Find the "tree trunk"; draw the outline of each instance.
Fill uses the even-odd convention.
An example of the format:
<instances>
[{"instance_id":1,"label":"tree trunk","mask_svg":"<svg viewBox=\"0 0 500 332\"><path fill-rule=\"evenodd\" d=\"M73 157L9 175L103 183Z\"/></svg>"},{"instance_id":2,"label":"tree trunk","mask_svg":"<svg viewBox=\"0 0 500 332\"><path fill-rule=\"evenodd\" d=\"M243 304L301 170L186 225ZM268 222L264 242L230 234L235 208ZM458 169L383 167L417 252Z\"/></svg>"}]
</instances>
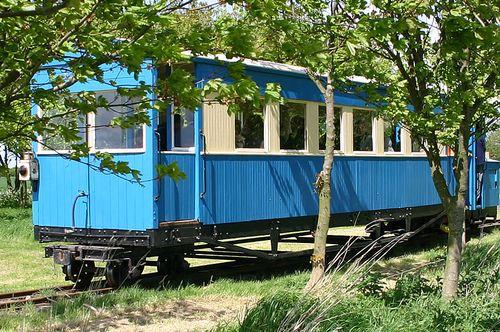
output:
<instances>
[{"instance_id":1,"label":"tree trunk","mask_svg":"<svg viewBox=\"0 0 500 332\"><path fill-rule=\"evenodd\" d=\"M4 157L2 158L0 154L0 167L4 169L5 172L6 182L8 189L12 190L13 189L11 180L10 171L8 165L8 151L6 146L4 146Z\"/></svg>"},{"instance_id":2,"label":"tree trunk","mask_svg":"<svg viewBox=\"0 0 500 332\"><path fill-rule=\"evenodd\" d=\"M315 185L316 189L319 194L319 208L317 226L314 235L314 246L313 253L311 257L312 269L311 276L305 290L311 290L324 277L326 261L325 255L326 251L326 244L330 221L331 209L331 172L334 156L334 137L335 133L334 126L334 90L330 79L328 76L327 85L324 94L326 106L326 142L325 153L322 171L317 176Z\"/></svg>"},{"instance_id":3,"label":"tree trunk","mask_svg":"<svg viewBox=\"0 0 500 332\"><path fill-rule=\"evenodd\" d=\"M20 188L21 182L18 175L18 162L16 158L15 165L15 173L14 171L15 176L14 179L15 183L14 187L14 191L18 191Z\"/></svg>"},{"instance_id":4,"label":"tree trunk","mask_svg":"<svg viewBox=\"0 0 500 332\"><path fill-rule=\"evenodd\" d=\"M460 272L463 243L462 235L464 234L466 200L468 188L468 155L469 127L461 129L459 140L459 145L457 153L457 169L455 173L457 180L457 195L450 202L449 206L445 207L447 211L449 229L447 255L445 269L443 278L442 295L445 300L451 300L457 296L458 285Z\"/></svg>"}]
</instances>

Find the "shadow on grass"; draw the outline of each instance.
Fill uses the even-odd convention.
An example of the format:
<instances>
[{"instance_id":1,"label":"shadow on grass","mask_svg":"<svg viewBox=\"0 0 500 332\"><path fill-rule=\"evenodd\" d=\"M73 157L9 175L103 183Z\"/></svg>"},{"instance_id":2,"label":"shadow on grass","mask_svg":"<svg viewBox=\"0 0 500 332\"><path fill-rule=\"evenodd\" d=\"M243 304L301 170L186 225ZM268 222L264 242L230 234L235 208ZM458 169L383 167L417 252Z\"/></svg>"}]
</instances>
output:
<instances>
[{"instance_id":1,"label":"shadow on grass","mask_svg":"<svg viewBox=\"0 0 500 332\"><path fill-rule=\"evenodd\" d=\"M224 299L219 299L219 305L210 305L207 303L202 303L185 299L177 299L161 305L134 308L130 310L121 310L117 316L116 314L102 313L96 320L84 320L64 323L60 328L67 329L74 329L86 331L125 330L130 329L135 330L139 328L153 328L154 325L159 325L155 328L166 328L165 322L168 321L169 326L174 325L176 331L189 330L193 329L193 324L200 325L205 328L216 324L221 317L229 317L233 319L238 314L237 310L242 310L243 303L241 301L237 304L229 305L227 309L221 307L225 304Z\"/></svg>"},{"instance_id":2,"label":"shadow on grass","mask_svg":"<svg viewBox=\"0 0 500 332\"><path fill-rule=\"evenodd\" d=\"M146 288L175 288L188 285L207 285L218 279L227 279L235 281L258 281L267 280L298 272L307 272L310 268L310 256L302 256L304 257L289 258L273 261L267 261L261 260L250 263L246 266L242 266L232 269L231 267L220 270L214 270L210 272L201 272L197 274L188 273L179 275L174 278L167 278L163 276L153 275L140 280L136 285ZM444 257L444 247L446 243L446 236L440 235L417 237L397 245L385 255L383 266L374 267L377 269L383 269L390 273L395 273L419 267L423 263L427 262L429 259L419 257L419 253L426 251L430 259L438 257ZM357 252L354 250L347 254L343 262L347 262L355 256ZM333 259L336 253L332 253L328 257L329 260ZM400 256L404 256L399 259L390 259ZM372 255L367 255L365 259L369 259ZM343 273L343 267L339 272Z\"/></svg>"}]
</instances>

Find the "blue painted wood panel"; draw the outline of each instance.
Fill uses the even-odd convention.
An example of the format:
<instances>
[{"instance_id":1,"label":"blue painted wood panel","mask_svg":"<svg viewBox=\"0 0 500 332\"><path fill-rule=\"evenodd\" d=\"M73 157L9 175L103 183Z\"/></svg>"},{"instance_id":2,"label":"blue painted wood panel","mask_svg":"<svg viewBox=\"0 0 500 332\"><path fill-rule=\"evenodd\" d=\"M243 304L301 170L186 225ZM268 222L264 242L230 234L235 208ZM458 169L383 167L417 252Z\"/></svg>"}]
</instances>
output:
<instances>
[{"instance_id":1,"label":"blue painted wood panel","mask_svg":"<svg viewBox=\"0 0 500 332\"><path fill-rule=\"evenodd\" d=\"M38 182L38 190L33 192L33 223L36 225L41 225L65 227L71 227L72 223L72 205L75 198L80 191L88 192L88 188L86 178L87 167L80 163L64 159L56 155L46 155L38 157L39 163L40 178ZM77 227L85 227L87 215L87 198L81 198L78 202L75 211L75 221Z\"/></svg>"},{"instance_id":2,"label":"blue painted wood panel","mask_svg":"<svg viewBox=\"0 0 500 332\"><path fill-rule=\"evenodd\" d=\"M129 182L112 175L107 175L93 170L90 174L90 189L91 197L90 212L91 228L100 228L134 230L143 230L157 227L157 219L153 214L154 181L152 180L155 176L153 172L152 158L150 153L145 153L141 154L116 155L114 159L129 162L130 167L141 171L144 183Z\"/></svg>"},{"instance_id":3,"label":"blue painted wood panel","mask_svg":"<svg viewBox=\"0 0 500 332\"><path fill-rule=\"evenodd\" d=\"M282 96L286 99L300 100L318 102L324 102L324 97L313 82L304 74L280 71L256 67L246 67L245 73L253 79L264 93L267 83L279 83L282 89ZM213 60L194 58L196 65L195 69L197 82L202 80L206 82L212 79L221 78L228 82L232 82L226 66ZM369 107L364 99L357 97L353 94L335 91L335 104L356 107Z\"/></svg>"},{"instance_id":4,"label":"blue painted wood panel","mask_svg":"<svg viewBox=\"0 0 500 332\"><path fill-rule=\"evenodd\" d=\"M487 162L483 177L483 198L482 207L492 207L500 205L500 190L499 186L500 174L500 162Z\"/></svg>"},{"instance_id":5,"label":"blue painted wood panel","mask_svg":"<svg viewBox=\"0 0 500 332\"><path fill-rule=\"evenodd\" d=\"M114 155L114 161L126 161L132 169L140 170L143 181L142 185L135 182L130 182L111 174L106 174L87 165L76 161L71 161L57 155L37 154L40 167L40 179L38 189L33 196L33 221L35 225L72 227L72 207L75 197L83 190L88 196L77 200L75 212L75 226L102 229L142 230L156 228L158 223L158 217L155 213L155 206L154 197L157 191L155 178L156 140L154 133L157 121L153 121L153 126L145 126L145 152L135 153L119 153ZM155 71L145 64L143 70L136 80L123 68L116 65L103 65L105 79L113 80L128 87L133 87L143 83L148 84L154 84ZM91 81L73 85L71 91L88 91L111 90L110 86L97 81ZM82 161L98 167L100 162L91 155ZM37 76L37 82L43 82L45 72L40 72ZM151 110L148 115L155 120L155 112ZM37 144L33 143L33 149L37 151Z\"/></svg>"},{"instance_id":6,"label":"blue painted wood panel","mask_svg":"<svg viewBox=\"0 0 500 332\"><path fill-rule=\"evenodd\" d=\"M160 154L160 162L163 164L168 164L173 162L177 162L178 166L186 175L186 179L175 182L170 178L166 177L161 180L161 187L159 190L160 197L158 207L160 221L168 221L179 220L194 219L194 154L181 154L170 153L166 154Z\"/></svg>"},{"instance_id":7,"label":"blue painted wood panel","mask_svg":"<svg viewBox=\"0 0 500 332\"><path fill-rule=\"evenodd\" d=\"M318 199L313 187L316 175L321 169L323 157L316 156L208 155L207 159L206 194L203 200L202 221L208 224L316 215L318 208ZM337 213L424 206L440 203L431 178L428 164L426 158L410 157L344 157L340 156L335 159L332 177L332 212ZM447 173L451 172L451 161L445 158L443 162ZM451 179L448 173L447 178Z\"/></svg>"},{"instance_id":8,"label":"blue painted wood panel","mask_svg":"<svg viewBox=\"0 0 500 332\"><path fill-rule=\"evenodd\" d=\"M105 174L95 170L89 169L87 165L78 162L65 159L56 155L38 155L40 166L40 178L38 190L34 195L33 203L34 217L34 224L42 226L49 226L72 227L72 205L79 192L83 191L90 195L77 201L75 217L76 227L100 229L104 228L109 229L142 230L156 227L152 212L153 203L152 198L153 193L151 180L142 186L136 183L131 183L112 175ZM144 156L138 155L116 155L117 160L129 161L131 167L143 170L144 179L152 177L152 172L147 172L148 169L152 170L151 161ZM94 158L90 157L90 162L95 164Z\"/></svg>"},{"instance_id":9,"label":"blue painted wood panel","mask_svg":"<svg viewBox=\"0 0 500 332\"><path fill-rule=\"evenodd\" d=\"M136 80L133 75L128 73L128 69L116 63L110 64L104 64L99 67L103 72L103 78L104 82L108 82L112 81L116 82L116 86L121 86L125 88L131 88L137 86L142 82L146 84L151 84L155 69L152 66L152 61L147 59L141 67L141 71ZM86 82L78 82L72 85L68 90L72 92L114 90L113 86L109 84L104 84L96 80L91 79ZM46 70L40 70L34 77L32 84L33 88L47 89L52 87ZM55 75L67 75L67 71L58 69L65 64L54 64L53 66Z\"/></svg>"},{"instance_id":10,"label":"blue painted wood panel","mask_svg":"<svg viewBox=\"0 0 500 332\"><path fill-rule=\"evenodd\" d=\"M317 196L313 188L314 179L322 164L322 156L216 155L207 155L206 160L206 193L202 203L202 222L209 224L316 215L318 207ZM439 204L439 199L435 191L426 158L413 157L352 157L336 157L332 177L333 213L351 212L395 208L413 207ZM90 220L92 228L124 229L145 229L157 227L149 211L154 200L152 182L146 183L144 187L121 180L111 175L91 172ZM85 190L84 176L74 176L87 172L86 166L54 156L40 156L42 177L37 198L34 203L38 225L71 226L71 205L79 190ZM169 178L162 179L158 207L160 221L190 219L194 218L194 154L160 154L161 163L177 162L188 178L176 183ZM77 211L77 222L80 228L84 220L84 199ZM448 179L451 179L451 159L443 159ZM145 166L131 160L134 156L119 156L125 160L130 160L131 165L139 169ZM50 183L43 183L46 176Z\"/></svg>"}]
</instances>

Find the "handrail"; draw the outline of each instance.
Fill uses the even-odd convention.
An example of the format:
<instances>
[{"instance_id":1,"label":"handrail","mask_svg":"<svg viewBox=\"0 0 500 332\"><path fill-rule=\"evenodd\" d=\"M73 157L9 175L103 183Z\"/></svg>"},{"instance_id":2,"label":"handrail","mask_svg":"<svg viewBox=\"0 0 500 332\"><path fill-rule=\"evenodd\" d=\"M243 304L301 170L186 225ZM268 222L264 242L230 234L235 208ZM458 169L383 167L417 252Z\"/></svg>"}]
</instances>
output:
<instances>
[{"instance_id":1,"label":"handrail","mask_svg":"<svg viewBox=\"0 0 500 332\"><path fill-rule=\"evenodd\" d=\"M200 198L204 198L204 197L206 193L206 157L207 153L206 146L206 137L204 133L200 129L200 136L202 137L203 141L203 184L203 188L200 194Z\"/></svg>"},{"instance_id":2,"label":"handrail","mask_svg":"<svg viewBox=\"0 0 500 332\"><path fill-rule=\"evenodd\" d=\"M76 227L75 216L75 212L76 204L79 199L83 197L87 197L89 195L83 191L80 191L76 197L75 198L73 202L72 209L72 230L74 231Z\"/></svg>"}]
</instances>

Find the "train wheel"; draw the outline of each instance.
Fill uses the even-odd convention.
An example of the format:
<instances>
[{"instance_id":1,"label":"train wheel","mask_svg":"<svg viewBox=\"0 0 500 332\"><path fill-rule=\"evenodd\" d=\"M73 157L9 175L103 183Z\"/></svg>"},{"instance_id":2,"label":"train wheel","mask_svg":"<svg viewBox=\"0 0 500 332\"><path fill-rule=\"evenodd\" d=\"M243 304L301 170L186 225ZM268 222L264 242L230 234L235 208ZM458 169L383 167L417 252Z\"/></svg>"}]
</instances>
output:
<instances>
[{"instance_id":1,"label":"train wheel","mask_svg":"<svg viewBox=\"0 0 500 332\"><path fill-rule=\"evenodd\" d=\"M129 278L132 280L136 279L140 277L144 270L145 264L145 262L140 260L139 261L133 260L129 269Z\"/></svg>"},{"instance_id":2,"label":"train wheel","mask_svg":"<svg viewBox=\"0 0 500 332\"><path fill-rule=\"evenodd\" d=\"M75 283L75 289L87 289L90 285L95 273L95 266L94 262L90 261L76 261L74 260L68 265L63 266L63 271L66 276L66 279L71 281Z\"/></svg>"},{"instance_id":3,"label":"train wheel","mask_svg":"<svg viewBox=\"0 0 500 332\"><path fill-rule=\"evenodd\" d=\"M105 275L107 283L109 287L117 288L123 285L129 276L129 268L127 262L111 262L106 265L105 271Z\"/></svg>"},{"instance_id":4,"label":"train wheel","mask_svg":"<svg viewBox=\"0 0 500 332\"><path fill-rule=\"evenodd\" d=\"M169 275L187 270L189 268L189 264L184 258L184 254L178 254L176 255L162 255L158 256L157 269L160 274Z\"/></svg>"}]
</instances>

